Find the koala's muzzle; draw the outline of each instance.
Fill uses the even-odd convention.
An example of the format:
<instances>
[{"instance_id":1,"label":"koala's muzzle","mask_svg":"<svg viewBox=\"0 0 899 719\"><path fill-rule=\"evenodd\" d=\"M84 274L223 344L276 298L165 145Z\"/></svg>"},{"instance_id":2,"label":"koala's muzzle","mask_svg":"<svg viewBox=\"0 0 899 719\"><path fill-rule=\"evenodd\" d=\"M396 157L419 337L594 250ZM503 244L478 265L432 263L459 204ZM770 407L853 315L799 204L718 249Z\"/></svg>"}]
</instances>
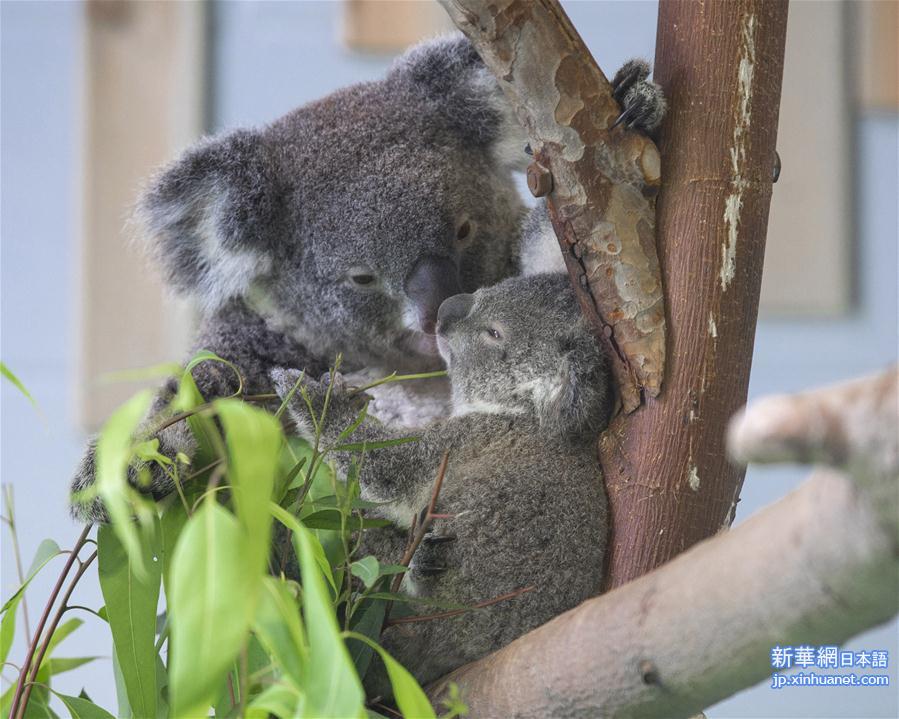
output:
<instances>
[{"instance_id":1,"label":"koala's muzzle","mask_svg":"<svg viewBox=\"0 0 899 719\"><path fill-rule=\"evenodd\" d=\"M438 335L443 335L458 321L463 319L469 315L474 303L474 295L470 294L458 294L447 299L440 305L437 317L437 331Z\"/></svg>"},{"instance_id":2,"label":"koala's muzzle","mask_svg":"<svg viewBox=\"0 0 899 719\"><path fill-rule=\"evenodd\" d=\"M438 312L442 302L462 291L456 265L451 259L432 256L425 256L418 261L408 276L405 283L406 294L413 303L418 316L419 324L422 331L428 334L435 334Z\"/></svg>"}]
</instances>

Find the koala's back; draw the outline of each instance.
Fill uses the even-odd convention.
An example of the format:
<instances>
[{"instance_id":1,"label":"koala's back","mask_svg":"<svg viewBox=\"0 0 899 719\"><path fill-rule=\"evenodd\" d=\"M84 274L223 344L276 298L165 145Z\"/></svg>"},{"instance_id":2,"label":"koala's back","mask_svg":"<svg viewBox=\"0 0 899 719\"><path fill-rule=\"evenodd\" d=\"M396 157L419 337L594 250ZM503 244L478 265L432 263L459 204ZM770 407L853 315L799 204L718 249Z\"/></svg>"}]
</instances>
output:
<instances>
[{"instance_id":1,"label":"koala's back","mask_svg":"<svg viewBox=\"0 0 899 719\"><path fill-rule=\"evenodd\" d=\"M419 596L433 596L468 606L528 587L535 589L519 596L457 617L428 622L427 651L408 645L409 633L403 638L403 625L395 626L390 648L419 662L415 675L425 682L499 648L599 592L607 537L607 501L595 447L586 442L578 445L560 445L543 437L534 420L518 416L470 416L461 418L474 431L468 444L454 445L436 511L453 516L435 521L435 533L456 536L455 541L437 544L440 561L446 564L446 573L430 578L413 571L411 590ZM423 613L435 611L422 606Z\"/></svg>"}]
</instances>

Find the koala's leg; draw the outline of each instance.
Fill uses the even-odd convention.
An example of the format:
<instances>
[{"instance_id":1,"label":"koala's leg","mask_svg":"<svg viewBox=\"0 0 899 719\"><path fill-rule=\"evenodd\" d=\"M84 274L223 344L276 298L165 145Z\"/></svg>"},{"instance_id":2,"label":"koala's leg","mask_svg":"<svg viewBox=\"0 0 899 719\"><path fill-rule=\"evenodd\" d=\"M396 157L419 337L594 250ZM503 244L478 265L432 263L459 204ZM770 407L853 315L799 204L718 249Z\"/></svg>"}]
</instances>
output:
<instances>
[{"instance_id":1,"label":"koala's leg","mask_svg":"<svg viewBox=\"0 0 899 719\"><path fill-rule=\"evenodd\" d=\"M651 135L660 125L667 109L667 102L660 86L647 78L650 73L650 64L642 59L632 59L624 64L615 75L612 81L613 95L622 107L622 113L616 120L615 125L623 123L630 128L635 127Z\"/></svg>"},{"instance_id":2,"label":"koala's leg","mask_svg":"<svg viewBox=\"0 0 899 719\"><path fill-rule=\"evenodd\" d=\"M327 364L313 359L306 350L279 332L268 327L264 319L240 301L236 300L226 304L204 322L195 345L197 350L208 350L231 363L240 371L240 378L232 368L220 362L209 360L199 363L191 373L200 393L206 401L233 395L240 389L243 394L257 394L273 392L269 372L275 366L304 367L317 374L323 371ZM175 423L158 432L153 430L172 414L169 405L177 390L177 381L171 380L161 388L138 435L149 439L155 437L159 439L159 452L173 460L179 452L191 459L197 447L185 421ZM76 493L91 486L95 478L96 439L92 439L72 481L72 515L79 520L93 522L106 522L109 518L99 498L80 502ZM175 489L170 473L153 462L144 467L136 466L129 468L129 480L132 485L156 499L166 496ZM142 469L150 476L146 485L138 482Z\"/></svg>"}]
</instances>

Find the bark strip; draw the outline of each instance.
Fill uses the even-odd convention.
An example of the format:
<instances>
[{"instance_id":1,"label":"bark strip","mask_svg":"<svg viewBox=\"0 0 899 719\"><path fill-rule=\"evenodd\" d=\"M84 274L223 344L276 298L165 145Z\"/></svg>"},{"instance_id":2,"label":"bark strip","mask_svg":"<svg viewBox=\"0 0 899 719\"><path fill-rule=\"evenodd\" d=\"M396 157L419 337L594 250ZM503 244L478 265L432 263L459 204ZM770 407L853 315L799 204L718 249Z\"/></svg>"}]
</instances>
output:
<instances>
[{"instance_id":1,"label":"bark strip","mask_svg":"<svg viewBox=\"0 0 899 719\"><path fill-rule=\"evenodd\" d=\"M469 38L497 79L529 136L535 160L527 176L534 194L547 195L551 218L577 295L584 311L610 350L624 408L628 413L640 405L641 391L652 398L660 392L665 359L665 318L659 266L655 243L655 197L660 181L659 150L647 136L612 126L621 112L607 80L556 0L440 0L455 23Z\"/></svg>"}]
</instances>

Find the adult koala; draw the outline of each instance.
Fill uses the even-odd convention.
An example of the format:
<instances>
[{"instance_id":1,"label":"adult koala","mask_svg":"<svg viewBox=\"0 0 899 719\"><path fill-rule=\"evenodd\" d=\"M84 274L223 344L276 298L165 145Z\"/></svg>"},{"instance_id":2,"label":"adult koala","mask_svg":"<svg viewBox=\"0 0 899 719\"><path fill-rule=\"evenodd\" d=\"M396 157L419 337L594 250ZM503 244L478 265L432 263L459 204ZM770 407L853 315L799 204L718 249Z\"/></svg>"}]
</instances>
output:
<instances>
[{"instance_id":1,"label":"adult koala","mask_svg":"<svg viewBox=\"0 0 899 719\"><path fill-rule=\"evenodd\" d=\"M158 262L173 289L196 298L203 312L195 348L211 350L240 369L246 394L270 392L269 370L277 366L299 368L316 377L342 352L344 370L382 373L440 368L434 333L438 307L449 296L487 286L517 272L518 239L525 212L511 172L527 165L526 139L496 83L467 40L457 35L421 44L400 58L384 80L350 87L298 109L260 129L236 131L201 141L153 180L138 207ZM649 116L647 68L624 72L613 83L632 123ZM384 399L374 413L418 425L446 407L437 390L432 397L416 397L417 403ZM199 390L208 399L233 394L239 385L231 368L206 361L192 371ZM193 441L182 421L158 434L162 454L193 453ZM76 474L72 489L77 492L94 482L94 448L91 444ZM76 503L72 511L80 520L103 521L107 518L100 502ZM174 489L166 474L151 467L150 494L160 498ZM170 382L160 393L150 413L156 419L167 409L176 387Z\"/></svg>"},{"instance_id":2,"label":"adult koala","mask_svg":"<svg viewBox=\"0 0 899 719\"><path fill-rule=\"evenodd\" d=\"M362 497L381 504L372 514L390 519L398 527L365 531L363 551L390 563L400 557L411 520L428 504L443 452L450 451L446 474L436 506L439 515L413 559L401 589L412 596L470 605L531 586L534 590L477 611L451 618L390 626L381 636L382 645L424 684L498 648L599 592L607 535L607 502L595 447L596 435L607 423L615 400L606 359L580 311L566 274L556 273L509 279L495 286L450 298L441 305L437 329L439 346L448 364L453 396L453 416L425 427L419 441L367 452L358 472ZM327 447L359 413L361 396L348 390L338 376L332 383L328 415L323 434ZM353 442L373 442L409 434L367 418L352 437ZM300 434L312 434L312 419L305 401L295 392L287 408ZM296 370L274 370L277 393L286 398L302 376ZM316 413L322 408L328 383L302 378ZM376 671L366 676L366 688L371 696L389 692L389 682ZM338 468L346 471L354 458L334 452ZM435 611L425 603L417 611L426 614Z\"/></svg>"},{"instance_id":3,"label":"adult koala","mask_svg":"<svg viewBox=\"0 0 899 719\"><path fill-rule=\"evenodd\" d=\"M201 141L154 179L138 205L155 256L172 289L195 298L203 311L195 348L211 350L241 369L246 393L270 392L269 370L276 366L299 367L318 377L341 352L345 370L420 371L442 368L433 334L439 305L449 296L494 283L514 273L517 266L517 237L525 212L511 172L526 165L525 138L492 77L466 39L454 35L422 44L400 57L384 80L349 87L295 110L263 128L231 132ZM193 370L199 390L207 399L229 395L238 388L233 370L207 361ZM161 453L192 452L192 440L181 422L160 434ZM79 491L94 481L94 450L91 444L72 487ZM77 518L104 521L106 513L97 501L72 507ZM174 489L162 472L156 472L149 490L158 497ZM164 412L176 387L170 382L158 396L152 415Z\"/></svg>"}]
</instances>

